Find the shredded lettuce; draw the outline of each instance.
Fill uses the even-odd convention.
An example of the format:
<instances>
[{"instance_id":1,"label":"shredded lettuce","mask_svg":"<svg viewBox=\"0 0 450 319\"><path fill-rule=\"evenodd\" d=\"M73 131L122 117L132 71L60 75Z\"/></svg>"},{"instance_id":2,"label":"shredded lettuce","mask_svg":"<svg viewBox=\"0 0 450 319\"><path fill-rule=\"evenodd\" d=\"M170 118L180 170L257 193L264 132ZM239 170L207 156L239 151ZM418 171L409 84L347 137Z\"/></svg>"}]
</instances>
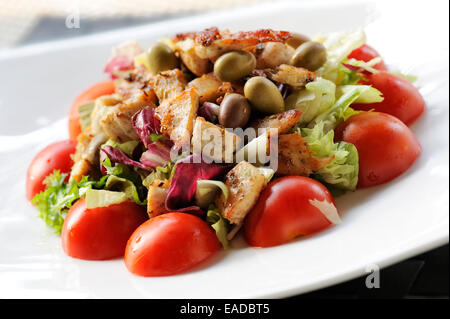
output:
<instances>
[{"instance_id":1,"label":"shredded lettuce","mask_svg":"<svg viewBox=\"0 0 450 319\"><path fill-rule=\"evenodd\" d=\"M142 200L141 201L141 197L146 197L139 194L138 189L134 183L127 179L118 177L119 176L109 175L106 181L105 189L110 191L119 192L123 193L127 199L133 200L136 204L141 205L146 205L147 203L146 199Z\"/></svg>"},{"instance_id":2,"label":"shredded lettuce","mask_svg":"<svg viewBox=\"0 0 450 319\"><path fill-rule=\"evenodd\" d=\"M132 156L134 150L137 146L139 143L139 141L130 141L122 143L119 143L113 140L109 139L106 143L102 145L102 147L107 146L109 146L120 149L123 152L127 155L130 156Z\"/></svg>"},{"instance_id":3,"label":"shredded lettuce","mask_svg":"<svg viewBox=\"0 0 450 319\"><path fill-rule=\"evenodd\" d=\"M371 90L371 87L366 85L353 85L349 89L345 89L343 93L329 109L315 117L308 125L309 128L313 128L320 122L322 122L324 126L323 127L325 133L333 129L338 126L341 122L346 120L350 117L361 112L353 110L350 106L353 103L363 94L367 93L367 91Z\"/></svg>"},{"instance_id":4,"label":"shredded lettuce","mask_svg":"<svg viewBox=\"0 0 450 319\"><path fill-rule=\"evenodd\" d=\"M364 85L342 85L337 87L336 94L339 97L349 92L354 91L359 91L361 92L354 102L355 103L368 104L382 102L384 99L381 92L377 89L373 87Z\"/></svg>"},{"instance_id":5,"label":"shredded lettuce","mask_svg":"<svg viewBox=\"0 0 450 319\"><path fill-rule=\"evenodd\" d=\"M83 132L87 130L91 125L91 114L93 110L95 105L95 101L91 101L81 105L78 107L80 118L80 122L81 128Z\"/></svg>"},{"instance_id":6,"label":"shredded lettuce","mask_svg":"<svg viewBox=\"0 0 450 319\"><path fill-rule=\"evenodd\" d=\"M362 30L348 33L334 33L327 36L320 36L313 40L323 43L327 51L327 61L316 73L320 76L336 83L339 75L339 71L341 68L341 64L352 51L362 46L366 41L366 34Z\"/></svg>"},{"instance_id":7,"label":"shredded lettuce","mask_svg":"<svg viewBox=\"0 0 450 319\"><path fill-rule=\"evenodd\" d=\"M106 176L98 181L89 180L85 175L79 182L72 181L68 182L65 181L68 175L69 174L61 174L59 170L56 170L43 181L47 188L42 192L35 195L32 201L39 211L39 217L49 226L55 229L56 233L60 233L62 228L65 217L68 211L77 200L83 197L88 189L99 189L103 188L106 182Z\"/></svg>"},{"instance_id":8,"label":"shredded lettuce","mask_svg":"<svg viewBox=\"0 0 450 319\"><path fill-rule=\"evenodd\" d=\"M356 147L352 144L344 142L334 143L334 130L324 132L324 122L320 122L311 129L307 128L301 128L301 133L303 137L308 144L312 152L319 158L332 158L331 162L324 167L315 172L314 177L321 181L338 189L355 191L358 182L359 162L358 153Z\"/></svg>"},{"instance_id":9,"label":"shredded lettuce","mask_svg":"<svg viewBox=\"0 0 450 319\"><path fill-rule=\"evenodd\" d=\"M111 191L105 190L100 190L88 189L86 192L86 208L89 209L100 207L106 207L114 204L118 204L123 202L127 200L126 194L122 192Z\"/></svg>"},{"instance_id":10,"label":"shredded lettuce","mask_svg":"<svg viewBox=\"0 0 450 319\"><path fill-rule=\"evenodd\" d=\"M208 208L206 220L211 226L215 230L217 238L221 243L224 249L228 249L230 246L227 236L229 228L229 224L227 220L223 218L216 206L212 203Z\"/></svg>"},{"instance_id":11,"label":"shredded lettuce","mask_svg":"<svg viewBox=\"0 0 450 319\"><path fill-rule=\"evenodd\" d=\"M201 208L208 208L209 205L213 203L220 191L223 193L226 201L229 194L227 186L221 181L213 180L202 180L198 179L197 182L197 186L195 196L195 203Z\"/></svg>"},{"instance_id":12,"label":"shredded lettuce","mask_svg":"<svg viewBox=\"0 0 450 319\"><path fill-rule=\"evenodd\" d=\"M321 78L317 78L316 80L307 84L304 90L296 91L286 98L285 103L287 109L298 109L302 111L302 113L299 121L299 125L303 125L308 123L314 119L319 114L331 107L335 101L335 95L336 85L331 81Z\"/></svg>"}]
</instances>

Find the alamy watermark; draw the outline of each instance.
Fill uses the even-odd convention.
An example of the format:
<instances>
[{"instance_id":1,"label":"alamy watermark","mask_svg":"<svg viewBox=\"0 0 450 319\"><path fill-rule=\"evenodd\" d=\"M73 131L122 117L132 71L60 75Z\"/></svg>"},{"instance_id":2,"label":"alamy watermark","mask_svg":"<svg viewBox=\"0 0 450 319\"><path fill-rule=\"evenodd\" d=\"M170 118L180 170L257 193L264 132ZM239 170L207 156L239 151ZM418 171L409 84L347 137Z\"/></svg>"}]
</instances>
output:
<instances>
[{"instance_id":1,"label":"alamy watermark","mask_svg":"<svg viewBox=\"0 0 450 319\"><path fill-rule=\"evenodd\" d=\"M367 265L365 271L370 274L366 277L365 284L368 289L376 289L380 288L380 268L378 265L374 264L369 264L371 265Z\"/></svg>"},{"instance_id":2,"label":"alamy watermark","mask_svg":"<svg viewBox=\"0 0 450 319\"><path fill-rule=\"evenodd\" d=\"M66 28L71 29L79 29L80 27L80 11L78 6L73 6L75 7L71 7L68 11L69 13L67 16L65 20L65 24Z\"/></svg>"}]
</instances>

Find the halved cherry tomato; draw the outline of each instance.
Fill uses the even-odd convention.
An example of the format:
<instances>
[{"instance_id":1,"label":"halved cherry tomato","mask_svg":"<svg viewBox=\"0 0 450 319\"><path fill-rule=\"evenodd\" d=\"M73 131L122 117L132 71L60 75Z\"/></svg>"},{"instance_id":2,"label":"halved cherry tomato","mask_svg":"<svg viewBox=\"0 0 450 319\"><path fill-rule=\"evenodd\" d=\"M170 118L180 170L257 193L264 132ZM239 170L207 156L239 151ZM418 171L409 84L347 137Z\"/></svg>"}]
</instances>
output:
<instances>
[{"instance_id":1,"label":"halved cherry tomato","mask_svg":"<svg viewBox=\"0 0 450 319\"><path fill-rule=\"evenodd\" d=\"M125 263L130 272L142 276L166 276L181 273L193 268L208 259L221 249L221 245L216 236L212 228L205 222L198 217L184 213L169 213L152 218L143 224L133 233L128 242L125 253Z\"/></svg>"},{"instance_id":2,"label":"halved cherry tomato","mask_svg":"<svg viewBox=\"0 0 450 319\"><path fill-rule=\"evenodd\" d=\"M144 208L130 201L115 204L105 207L100 207L89 209L86 208L85 197L75 203L69 211L64 222L61 235L63 249L67 255L76 258L90 260L102 260L111 259L123 256L127 242L130 236L136 228L147 220L146 212Z\"/></svg>"},{"instance_id":3,"label":"halved cherry tomato","mask_svg":"<svg viewBox=\"0 0 450 319\"><path fill-rule=\"evenodd\" d=\"M345 141L354 144L358 151L359 157L359 176L358 187L363 188L378 185L387 182L400 175L410 167L421 153L421 147L415 136L407 126L398 119L388 114L375 112L365 112L353 116L336 128L335 137L337 141Z\"/></svg>"},{"instance_id":4,"label":"halved cherry tomato","mask_svg":"<svg viewBox=\"0 0 450 319\"><path fill-rule=\"evenodd\" d=\"M79 95L75 99L69 111L68 127L69 131L69 135L70 139L76 141L77 137L81 132L80 117L78 107L101 96L115 93L115 87L113 81L106 81L97 83L88 88Z\"/></svg>"},{"instance_id":5,"label":"halved cherry tomato","mask_svg":"<svg viewBox=\"0 0 450 319\"><path fill-rule=\"evenodd\" d=\"M370 104L353 104L351 108L367 111L373 109L376 111L390 114L398 118L408 126L418 119L423 112L425 107L425 102L422 96L415 86L405 79L397 75L386 72L378 72L380 73L368 75L368 84L371 85L382 92L384 99L382 102Z\"/></svg>"},{"instance_id":6,"label":"halved cherry tomato","mask_svg":"<svg viewBox=\"0 0 450 319\"><path fill-rule=\"evenodd\" d=\"M26 197L30 202L34 196L44 190L45 190L45 186L43 183L44 179L55 170L59 170L63 173L69 173L73 164L71 156L75 151L76 146L76 142L69 140L56 142L47 146L34 157L28 168L26 182Z\"/></svg>"},{"instance_id":7,"label":"halved cherry tomato","mask_svg":"<svg viewBox=\"0 0 450 319\"><path fill-rule=\"evenodd\" d=\"M325 229L331 225L340 221L334 200L327 188L320 183L310 178L301 176L286 176L278 179L268 184L261 194L258 201L245 219L244 228L246 241L252 246L262 247L266 247L278 245L289 242L299 235L307 235L315 233Z\"/></svg>"},{"instance_id":8,"label":"halved cherry tomato","mask_svg":"<svg viewBox=\"0 0 450 319\"><path fill-rule=\"evenodd\" d=\"M353 58L357 60L362 60L360 61L368 62L373 59L380 56L380 54L372 47L366 44L365 44L351 52L348 56L349 59ZM381 71L387 71L388 69L383 60L372 67L374 68Z\"/></svg>"}]
</instances>

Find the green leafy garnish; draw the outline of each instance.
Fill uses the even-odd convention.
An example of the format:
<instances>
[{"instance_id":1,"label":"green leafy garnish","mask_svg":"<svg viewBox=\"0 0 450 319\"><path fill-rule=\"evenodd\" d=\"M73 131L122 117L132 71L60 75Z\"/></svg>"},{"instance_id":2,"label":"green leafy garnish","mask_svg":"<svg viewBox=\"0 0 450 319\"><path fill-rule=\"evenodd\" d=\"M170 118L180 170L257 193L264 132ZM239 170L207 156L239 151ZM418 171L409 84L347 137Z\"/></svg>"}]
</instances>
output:
<instances>
[{"instance_id":1,"label":"green leafy garnish","mask_svg":"<svg viewBox=\"0 0 450 319\"><path fill-rule=\"evenodd\" d=\"M39 217L42 218L47 225L55 229L56 233L60 234L64 220L64 219L68 211L77 200L83 197L88 189L99 189L103 188L106 182L106 177L104 177L98 181L89 180L85 175L79 182L65 182L66 178L69 174L61 174L59 170L56 170L43 181L47 188L42 192L35 195L32 201L39 211Z\"/></svg>"},{"instance_id":2,"label":"green leafy garnish","mask_svg":"<svg viewBox=\"0 0 450 319\"><path fill-rule=\"evenodd\" d=\"M324 167L315 172L315 178L337 189L354 191L358 182L359 160L357 149L353 144L344 142L334 143L334 131L324 132L324 123L320 122L312 129L305 128L301 129L301 133L314 155L320 158L332 158L331 162Z\"/></svg>"}]
</instances>

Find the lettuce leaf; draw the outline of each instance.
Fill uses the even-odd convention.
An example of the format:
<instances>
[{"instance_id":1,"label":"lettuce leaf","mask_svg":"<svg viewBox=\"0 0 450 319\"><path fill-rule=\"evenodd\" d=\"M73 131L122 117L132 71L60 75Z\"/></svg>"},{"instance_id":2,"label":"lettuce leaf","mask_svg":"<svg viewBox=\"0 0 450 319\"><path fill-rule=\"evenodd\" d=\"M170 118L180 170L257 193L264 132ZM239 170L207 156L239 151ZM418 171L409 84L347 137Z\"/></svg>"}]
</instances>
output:
<instances>
[{"instance_id":1,"label":"lettuce leaf","mask_svg":"<svg viewBox=\"0 0 450 319\"><path fill-rule=\"evenodd\" d=\"M352 144L344 142L334 143L334 131L324 132L324 122L320 122L311 129L305 128L301 129L301 133L314 155L320 158L333 158L329 164L315 172L314 177L319 180L338 189L355 191L358 182L359 162L358 153L356 147Z\"/></svg>"},{"instance_id":2,"label":"lettuce leaf","mask_svg":"<svg viewBox=\"0 0 450 319\"><path fill-rule=\"evenodd\" d=\"M350 89L343 93L331 107L316 117L308 125L309 128L314 128L318 123L323 122L323 128L325 133L333 129L338 126L341 122L346 120L350 117L356 114L360 113L360 111L355 111L349 106L356 101L361 95L365 93L371 89L371 87L366 85L353 85Z\"/></svg>"},{"instance_id":3,"label":"lettuce leaf","mask_svg":"<svg viewBox=\"0 0 450 319\"><path fill-rule=\"evenodd\" d=\"M61 174L59 170L56 170L43 181L47 188L40 193L35 195L31 202L35 205L39 212L39 217L50 227L54 228L57 234L61 233L62 226L66 215L68 211L77 200L83 197L88 189L99 189L103 188L106 182L106 176L98 181L89 180L85 175L79 182L66 182L67 174Z\"/></svg>"},{"instance_id":4,"label":"lettuce leaf","mask_svg":"<svg viewBox=\"0 0 450 319\"><path fill-rule=\"evenodd\" d=\"M330 81L322 78L318 78L314 81L307 84L306 85L304 90L296 91L286 98L285 103L287 109L298 109L302 111L302 113L299 121L299 125L303 125L308 123L314 119L319 114L330 108L335 103L335 97L336 85Z\"/></svg>"},{"instance_id":5,"label":"lettuce leaf","mask_svg":"<svg viewBox=\"0 0 450 319\"><path fill-rule=\"evenodd\" d=\"M228 249L230 246L227 236L229 228L229 224L227 220L223 218L216 206L213 204L211 204L208 209L207 213L206 220L211 226L215 230L217 238L221 243L224 249Z\"/></svg>"},{"instance_id":6,"label":"lettuce leaf","mask_svg":"<svg viewBox=\"0 0 450 319\"><path fill-rule=\"evenodd\" d=\"M338 83L339 71L341 68L342 63L352 51L362 46L366 41L365 33L361 30L348 33L334 33L327 36L320 36L313 40L323 43L327 51L327 62L315 73L324 78L333 81L334 83Z\"/></svg>"}]
</instances>

